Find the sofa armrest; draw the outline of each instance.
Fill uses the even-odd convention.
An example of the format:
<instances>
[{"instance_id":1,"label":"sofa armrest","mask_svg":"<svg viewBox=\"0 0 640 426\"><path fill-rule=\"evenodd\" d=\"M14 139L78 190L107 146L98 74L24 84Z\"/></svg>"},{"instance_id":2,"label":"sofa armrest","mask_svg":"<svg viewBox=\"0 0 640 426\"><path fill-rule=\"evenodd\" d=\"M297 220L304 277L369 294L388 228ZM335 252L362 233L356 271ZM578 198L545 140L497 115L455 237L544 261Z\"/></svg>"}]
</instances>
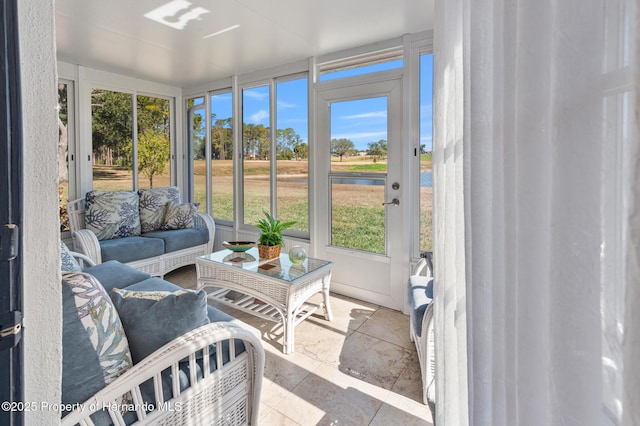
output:
<instances>
[{"instance_id":1,"label":"sofa armrest","mask_svg":"<svg viewBox=\"0 0 640 426\"><path fill-rule=\"evenodd\" d=\"M89 257L96 264L102 263L101 254L101 249L96 235L92 231L85 229L81 229L72 232L72 234L74 245L74 250Z\"/></svg>"},{"instance_id":2,"label":"sofa armrest","mask_svg":"<svg viewBox=\"0 0 640 426\"><path fill-rule=\"evenodd\" d=\"M115 407L122 403L122 396L131 395L138 419L145 424L157 424L162 420L167 424L211 424L223 417L222 409L228 409L230 404L237 404L239 410L247 410L248 424L257 424L265 356L261 341L248 330L228 322L217 322L205 325L171 341L134 366L62 419L61 425L74 425L82 422L104 407ZM223 365L223 356L220 350L216 353L216 371L209 372L209 347L213 344L222 349L221 341L240 339L243 343L246 351L236 356L233 343L229 344L229 361ZM149 407L142 399L141 384L152 385L156 402L168 400L165 406L145 412ZM178 372L180 361L188 362L191 374L189 387L181 391ZM172 369L172 395L164 395L162 388L162 371ZM195 374L198 351L202 354L203 376L197 381ZM107 410L114 424L125 424L121 413L116 410ZM236 394L232 388L244 393L245 398L227 399Z\"/></svg>"},{"instance_id":3,"label":"sofa armrest","mask_svg":"<svg viewBox=\"0 0 640 426\"><path fill-rule=\"evenodd\" d=\"M70 251L69 253L80 263L83 268L83 269L88 267L95 266L96 264L92 259L85 255L74 251Z\"/></svg>"},{"instance_id":4,"label":"sofa armrest","mask_svg":"<svg viewBox=\"0 0 640 426\"><path fill-rule=\"evenodd\" d=\"M209 234L209 238L208 245L207 249L210 254L213 250L216 229L215 226L215 222L213 218L207 213L198 212L196 215L195 220L194 226L197 228L207 227Z\"/></svg>"}]
</instances>

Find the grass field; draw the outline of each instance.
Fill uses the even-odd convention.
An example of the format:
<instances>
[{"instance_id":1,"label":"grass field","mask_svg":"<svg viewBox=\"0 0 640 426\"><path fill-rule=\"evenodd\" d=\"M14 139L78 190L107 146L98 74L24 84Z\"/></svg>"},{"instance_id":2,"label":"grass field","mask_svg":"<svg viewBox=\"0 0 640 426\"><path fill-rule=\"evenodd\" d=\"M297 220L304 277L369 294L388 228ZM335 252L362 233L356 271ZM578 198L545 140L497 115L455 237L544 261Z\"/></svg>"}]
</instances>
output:
<instances>
[{"instance_id":1,"label":"grass field","mask_svg":"<svg viewBox=\"0 0 640 426\"><path fill-rule=\"evenodd\" d=\"M384 253L384 208L381 204L384 197L384 188L380 186L362 185L334 185L332 197L332 243L339 246L356 248L377 253ZM294 178L306 177L308 173L307 161L282 160L277 162L277 184L278 218L297 222L294 229L309 232L308 213L308 185ZM244 187L245 223L254 223L263 215L262 211L269 205L270 183L269 179L270 165L269 161L251 160L244 163ZM233 221L233 181L231 160L212 161L212 215L216 218ZM132 190L132 174L130 170L112 166L94 165L94 189L109 190ZM432 188L421 188L420 195L421 212L420 216L421 250L431 250L432 238ZM367 157L346 158L341 162L337 159L331 163L331 170L341 172L385 172L387 167L384 162L373 162ZM195 202L200 203L200 210L204 211L206 207L206 164L204 160L196 160L193 165L194 171ZM169 166L164 174L153 178L153 187L170 186ZM431 170L431 154L421 154L421 170ZM145 176L139 175L139 188L149 188L149 180ZM66 187L61 190L66 194Z\"/></svg>"}]
</instances>

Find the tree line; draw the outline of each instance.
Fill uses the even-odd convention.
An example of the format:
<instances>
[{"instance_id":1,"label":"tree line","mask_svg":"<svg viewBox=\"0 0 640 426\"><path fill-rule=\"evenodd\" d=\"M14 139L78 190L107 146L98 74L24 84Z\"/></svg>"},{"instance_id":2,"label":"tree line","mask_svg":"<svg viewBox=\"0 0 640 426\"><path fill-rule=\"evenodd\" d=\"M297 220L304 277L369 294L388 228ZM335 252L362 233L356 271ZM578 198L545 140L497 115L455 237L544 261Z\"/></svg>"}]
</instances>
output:
<instances>
[{"instance_id":1,"label":"tree line","mask_svg":"<svg viewBox=\"0 0 640 426\"><path fill-rule=\"evenodd\" d=\"M355 147L354 143L350 139L344 138L335 138L331 140L331 154L340 158L341 162L345 156L353 156L358 155L359 151ZM381 138L380 140L368 143L367 146L366 155L372 156L374 163L379 161L387 156L387 141Z\"/></svg>"},{"instance_id":2,"label":"tree line","mask_svg":"<svg viewBox=\"0 0 640 426\"><path fill-rule=\"evenodd\" d=\"M270 128L261 124L243 123L243 159L266 160L270 159L271 141L271 133ZM227 160L232 158L233 152L233 137L232 133L233 119L229 118L218 119L213 113L211 127L211 155L213 160ZM293 128L276 129L276 154L278 160L300 160L308 158L308 146L296 132ZM201 116L196 115L194 121L194 132L193 142L195 159L205 159L205 131Z\"/></svg>"}]
</instances>

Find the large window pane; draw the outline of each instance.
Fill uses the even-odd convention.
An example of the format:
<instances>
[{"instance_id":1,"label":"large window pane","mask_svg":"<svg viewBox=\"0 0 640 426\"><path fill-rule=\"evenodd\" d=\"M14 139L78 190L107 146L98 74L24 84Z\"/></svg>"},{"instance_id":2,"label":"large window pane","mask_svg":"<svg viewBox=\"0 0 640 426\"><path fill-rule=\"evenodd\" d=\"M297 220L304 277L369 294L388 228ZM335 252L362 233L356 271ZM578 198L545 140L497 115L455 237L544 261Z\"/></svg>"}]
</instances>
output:
<instances>
[{"instance_id":1,"label":"large window pane","mask_svg":"<svg viewBox=\"0 0 640 426\"><path fill-rule=\"evenodd\" d=\"M373 178L364 179L354 178L331 178L331 245L381 254L385 254L385 248L386 240L384 195L385 197L385 180Z\"/></svg>"},{"instance_id":2,"label":"large window pane","mask_svg":"<svg viewBox=\"0 0 640 426\"><path fill-rule=\"evenodd\" d=\"M211 108L211 162L212 186L211 190L212 208L212 214L214 218L230 221L234 220L233 197L233 125L232 116L233 106L232 93L230 91L216 94L210 96Z\"/></svg>"},{"instance_id":3,"label":"large window pane","mask_svg":"<svg viewBox=\"0 0 640 426\"><path fill-rule=\"evenodd\" d=\"M332 102L330 106L331 148L331 245L381 254L386 254L385 199L385 188L387 171L388 105L388 98L384 96L361 99Z\"/></svg>"},{"instance_id":4,"label":"large window pane","mask_svg":"<svg viewBox=\"0 0 640 426\"><path fill-rule=\"evenodd\" d=\"M171 185L170 172L170 125L171 121L170 112L170 101L165 99L139 95L137 101L138 140L137 147L138 179L138 188L166 187Z\"/></svg>"},{"instance_id":5,"label":"large window pane","mask_svg":"<svg viewBox=\"0 0 640 426\"><path fill-rule=\"evenodd\" d=\"M94 89L91 96L92 110L93 176L93 188L103 190L133 190L132 138L133 108L133 98L132 94L99 89Z\"/></svg>"},{"instance_id":6,"label":"large window pane","mask_svg":"<svg viewBox=\"0 0 640 426\"><path fill-rule=\"evenodd\" d=\"M187 100L188 130L188 141L193 157L193 181L194 201L200 204L198 208L200 212L206 212L206 195L207 191L206 184L206 142L205 137L206 133L204 116L205 114L204 97L198 97Z\"/></svg>"},{"instance_id":7,"label":"large window pane","mask_svg":"<svg viewBox=\"0 0 640 426\"><path fill-rule=\"evenodd\" d=\"M387 173L387 97L377 97L358 100L352 100L332 103L331 108L331 172L368 173Z\"/></svg>"},{"instance_id":8,"label":"large window pane","mask_svg":"<svg viewBox=\"0 0 640 426\"><path fill-rule=\"evenodd\" d=\"M432 219L433 206L432 161L432 84L433 54L423 54L420 58L420 251L432 251L432 236L433 232Z\"/></svg>"},{"instance_id":9,"label":"large window pane","mask_svg":"<svg viewBox=\"0 0 640 426\"><path fill-rule=\"evenodd\" d=\"M285 221L293 221L297 222L291 229L308 233L309 229L308 213L309 209L308 196L308 155L309 151L308 140L308 78L300 79L276 83L276 127L277 171L276 175L277 183L276 195L277 203L277 217Z\"/></svg>"},{"instance_id":10,"label":"large window pane","mask_svg":"<svg viewBox=\"0 0 640 426\"><path fill-rule=\"evenodd\" d=\"M267 85L249 89L244 89L242 102L243 108L243 178L244 212L244 223L254 225L263 215L263 210L270 211L270 176L271 172L270 161L270 87Z\"/></svg>"}]
</instances>

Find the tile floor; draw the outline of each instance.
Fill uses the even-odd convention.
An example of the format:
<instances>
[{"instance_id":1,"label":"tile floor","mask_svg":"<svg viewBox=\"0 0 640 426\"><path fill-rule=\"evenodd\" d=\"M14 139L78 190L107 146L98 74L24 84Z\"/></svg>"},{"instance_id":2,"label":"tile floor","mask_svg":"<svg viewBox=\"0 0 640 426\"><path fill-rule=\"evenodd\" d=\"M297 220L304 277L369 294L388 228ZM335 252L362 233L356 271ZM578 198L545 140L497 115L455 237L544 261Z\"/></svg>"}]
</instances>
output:
<instances>
[{"instance_id":1,"label":"tile floor","mask_svg":"<svg viewBox=\"0 0 640 426\"><path fill-rule=\"evenodd\" d=\"M422 403L419 364L414 344L409 340L409 318L402 313L332 293L331 300L334 319L328 323L319 311L295 328L295 352L288 355L282 354L282 326L224 306L217 307L260 330L266 355L266 361L259 415L259 425L404 425L433 425L429 407ZM194 288L196 279L195 267L188 266L166 275L165 279L187 288Z\"/></svg>"}]
</instances>

